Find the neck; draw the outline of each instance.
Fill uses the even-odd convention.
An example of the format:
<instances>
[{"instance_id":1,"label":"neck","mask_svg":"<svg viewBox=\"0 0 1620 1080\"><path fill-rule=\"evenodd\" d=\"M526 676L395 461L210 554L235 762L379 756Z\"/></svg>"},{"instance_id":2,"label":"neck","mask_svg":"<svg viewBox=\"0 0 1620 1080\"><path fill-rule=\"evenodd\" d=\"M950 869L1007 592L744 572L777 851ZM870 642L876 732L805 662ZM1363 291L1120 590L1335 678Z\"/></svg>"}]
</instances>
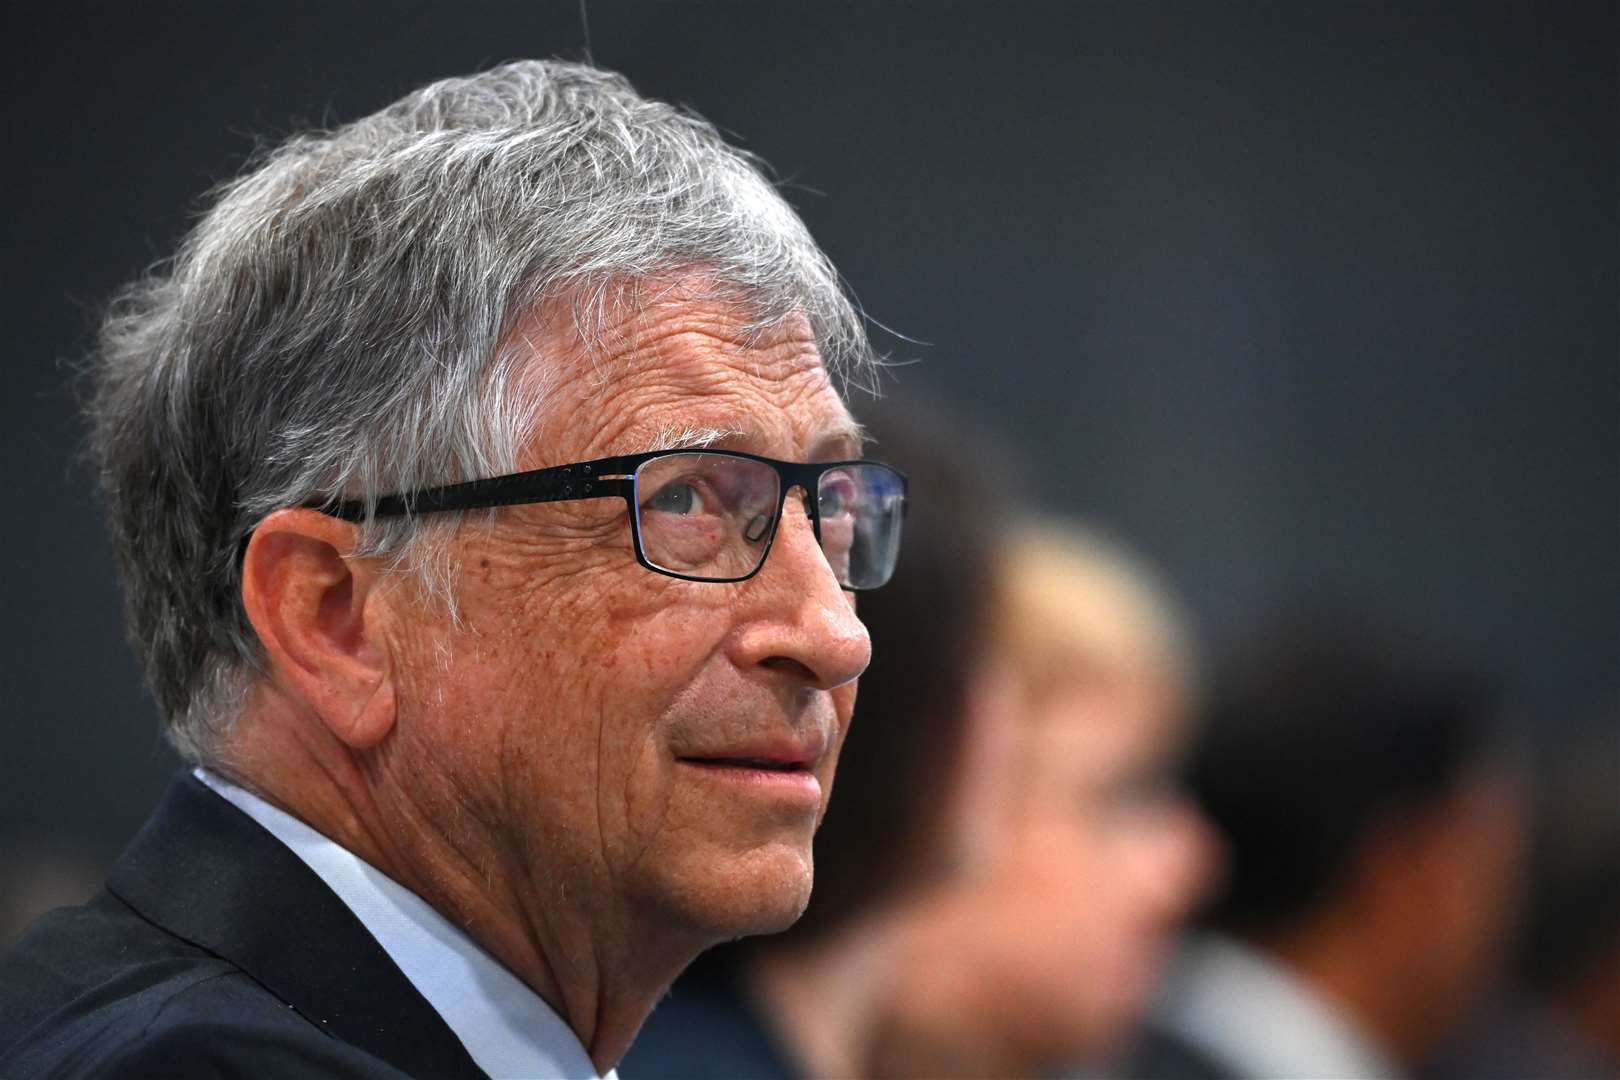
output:
<instances>
[{"instance_id":1,"label":"neck","mask_svg":"<svg viewBox=\"0 0 1620 1080\"><path fill-rule=\"evenodd\" d=\"M452 792L437 792L419 775L409 787L391 779L388 753L355 754L316 725L284 724L272 738L259 735L273 726L256 720L242 723L226 757L210 766L312 827L423 899L530 987L571 1027L600 1074L615 1066L666 988L709 941L672 943L670 930L611 925L603 914L617 910L590 874L573 874L515 859L457 803Z\"/></svg>"}]
</instances>

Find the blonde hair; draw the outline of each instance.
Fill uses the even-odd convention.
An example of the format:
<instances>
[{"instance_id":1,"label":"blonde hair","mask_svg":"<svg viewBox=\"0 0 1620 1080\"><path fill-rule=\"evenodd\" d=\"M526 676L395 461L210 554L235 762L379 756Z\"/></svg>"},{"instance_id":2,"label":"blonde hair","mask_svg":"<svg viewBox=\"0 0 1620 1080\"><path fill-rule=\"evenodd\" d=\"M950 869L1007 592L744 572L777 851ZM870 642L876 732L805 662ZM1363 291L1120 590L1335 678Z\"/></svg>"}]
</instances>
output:
<instances>
[{"instance_id":1,"label":"blonde hair","mask_svg":"<svg viewBox=\"0 0 1620 1080\"><path fill-rule=\"evenodd\" d=\"M1181 610L1157 574L1130 551L1088 526L1070 520L1027 521L1010 531L1000 554L992 632L995 651L1030 699L1040 699L1093 677L1144 676L1162 682L1180 701L1190 701L1195 689L1194 659Z\"/></svg>"}]
</instances>

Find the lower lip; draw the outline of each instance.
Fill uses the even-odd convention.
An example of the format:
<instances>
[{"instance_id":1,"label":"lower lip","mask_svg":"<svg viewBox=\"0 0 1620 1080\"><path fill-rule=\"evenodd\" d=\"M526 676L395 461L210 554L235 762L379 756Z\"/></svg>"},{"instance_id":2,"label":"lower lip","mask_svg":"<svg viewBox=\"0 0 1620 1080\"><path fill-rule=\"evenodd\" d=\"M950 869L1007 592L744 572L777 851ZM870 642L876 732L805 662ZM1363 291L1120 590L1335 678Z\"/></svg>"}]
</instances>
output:
<instances>
[{"instance_id":1,"label":"lower lip","mask_svg":"<svg viewBox=\"0 0 1620 1080\"><path fill-rule=\"evenodd\" d=\"M745 766L733 766L683 760L681 764L715 781L780 797L799 798L819 805L822 794L821 784L815 774L807 770L774 770Z\"/></svg>"}]
</instances>

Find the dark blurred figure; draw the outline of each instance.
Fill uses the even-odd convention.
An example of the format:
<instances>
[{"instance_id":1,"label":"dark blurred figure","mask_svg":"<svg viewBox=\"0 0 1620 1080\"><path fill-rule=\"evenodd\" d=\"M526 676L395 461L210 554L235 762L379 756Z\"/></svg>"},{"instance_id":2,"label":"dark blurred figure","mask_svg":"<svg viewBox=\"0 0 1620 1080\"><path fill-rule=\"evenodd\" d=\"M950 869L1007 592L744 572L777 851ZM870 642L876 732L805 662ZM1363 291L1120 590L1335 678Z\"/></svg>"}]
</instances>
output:
<instances>
[{"instance_id":1,"label":"dark blurred figure","mask_svg":"<svg viewBox=\"0 0 1620 1080\"><path fill-rule=\"evenodd\" d=\"M1120 546L1077 523L1050 521L1010 529L999 562L992 651L1012 681L1014 768L1002 786L994 845L985 872L947 884L917 906L901 932L907 942L870 1067L875 1076L915 1078L1029 1076L1108 1066L1129 1043L1158 984L1170 946L1189 912L1206 893L1215 853L1209 829L1173 780L1187 736L1194 681L1187 634L1173 599L1151 570Z\"/></svg>"},{"instance_id":2,"label":"dark blurred figure","mask_svg":"<svg viewBox=\"0 0 1620 1080\"><path fill-rule=\"evenodd\" d=\"M1188 769L1189 783L1228 844L1229 874L1195 937L1181 954L1131 1075L1156 1078L1365 1078L1410 1075L1435 1051L1493 971L1517 900L1524 811L1522 761L1499 727L1489 721L1479 685L1428 663L1400 643L1317 624L1294 626L1227 670Z\"/></svg>"},{"instance_id":3,"label":"dark blurred figure","mask_svg":"<svg viewBox=\"0 0 1620 1080\"><path fill-rule=\"evenodd\" d=\"M1537 778L1528 908L1516 956L1513 986L1474 1023L1429 1073L1431 1080L1576 1080L1620 1076L1620 731L1615 704L1610 703L1599 723L1548 751Z\"/></svg>"},{"instance_id":4,"label":"dark blurred figure","mask_svg":"<svg viewBox=\"0 0 1620 1080\"><path fill-rule=\"evenodd\" d=\"M894 921L902 917L912 899L982 860L1007 723L1000 676L984 661L995 541L1012 512L1006 493L1012 471L996 467L955 417L881 403L861 412L875 447L911 477L905 543L891 584L860 597L859 612L873 641L873 660L860 681L856 720L840 756L831 806L815 841L815 885L806 914L785 934L719 947L696 963L655 1010L618 1069L624 1080L670 1077L849 1077L863 1074L874 1017L894 978Z\"/></svg>"},{"instance_id":5,"label":"dark blurred figure","mask_svg":"<svg viewBox=\"0 0 1620 1080\"><path fill-rule=\"evenodd\" d=\"M85 903L98 889L105 870L90 853L69 847L62 849L0 855L0 946L11 944L41 914L57 907Z\"/></svg>"}]
</instances>

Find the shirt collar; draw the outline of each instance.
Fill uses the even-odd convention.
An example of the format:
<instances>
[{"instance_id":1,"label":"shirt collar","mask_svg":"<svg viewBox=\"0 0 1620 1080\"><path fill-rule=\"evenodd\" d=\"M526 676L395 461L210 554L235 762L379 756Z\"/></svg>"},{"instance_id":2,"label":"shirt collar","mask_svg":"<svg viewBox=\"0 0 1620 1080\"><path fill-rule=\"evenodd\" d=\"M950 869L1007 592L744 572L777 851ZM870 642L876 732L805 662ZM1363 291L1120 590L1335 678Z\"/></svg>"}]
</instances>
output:
<instances>
[{"instance_id":1,"label":"shirt collar","mask_svg":"<svg viewBox=\"0 0 1620 1080\"><path fill-rule=\"evenodd\" d=\"M494 1077L544 1076L568 1080L595 1080L599 1075L579 1039L544 1000L426 902L329 838L250 792L203 768L193 771L197 779L259 823L304 862L352 912L451 1029L480 1068ZM604 1080L617 1080L611 1069Z\"/></svg>"},{"instance_id":2,"label":"shirt collar","mask_svg":"<svg viewBox=\"0 0 1620 1080\"><path fill-rule=\"evenodd\" d=\"M1159 1015L1167 1027L1247 1077L1350 1077L1366 1079L1399 1077L1401 1071L1339 1011L1306 984L1259 951L1224 936L1210 934L1193 939L1181 949L1162 998Z\"/></svg>"}]
</instances>

